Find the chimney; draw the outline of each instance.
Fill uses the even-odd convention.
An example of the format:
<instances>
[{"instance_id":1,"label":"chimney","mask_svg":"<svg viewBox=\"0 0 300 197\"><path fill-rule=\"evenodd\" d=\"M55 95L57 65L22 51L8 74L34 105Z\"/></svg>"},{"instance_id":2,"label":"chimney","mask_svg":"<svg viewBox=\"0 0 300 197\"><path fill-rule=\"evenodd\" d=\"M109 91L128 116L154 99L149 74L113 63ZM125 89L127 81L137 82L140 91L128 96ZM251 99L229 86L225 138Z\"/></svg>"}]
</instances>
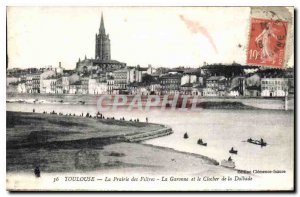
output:
<instances>
[{"instance_id":1,"label":"chimney","mask_svg":"<svg viewBox=\"0 0 300 197\"><path fill-rule=\"evenodd\" d=\"M61 68L61 62L59 62L59 68Z\"/></svg>"}]
</instances>

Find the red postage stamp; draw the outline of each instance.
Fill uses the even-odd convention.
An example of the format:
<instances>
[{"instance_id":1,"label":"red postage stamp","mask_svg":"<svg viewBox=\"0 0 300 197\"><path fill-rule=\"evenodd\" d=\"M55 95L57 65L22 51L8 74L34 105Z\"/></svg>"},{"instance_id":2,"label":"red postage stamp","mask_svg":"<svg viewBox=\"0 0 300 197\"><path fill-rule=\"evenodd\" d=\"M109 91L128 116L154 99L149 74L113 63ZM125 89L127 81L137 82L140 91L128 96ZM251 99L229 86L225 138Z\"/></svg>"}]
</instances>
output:
<instances>
[{"instance_id":1,"label":"red postage stamp","mask_svg":"<svg viewBox=\"0 0 300 197\"><path fill-rule=\"evenodd\" d=\"M274 67L280 68L284 67L284 59L286 42L287 32L287 21L275 20L270 19L252 18L251 21L251 28L248 46L247 57L247 63L251 64Z\"/></svg>"}]
</instances>

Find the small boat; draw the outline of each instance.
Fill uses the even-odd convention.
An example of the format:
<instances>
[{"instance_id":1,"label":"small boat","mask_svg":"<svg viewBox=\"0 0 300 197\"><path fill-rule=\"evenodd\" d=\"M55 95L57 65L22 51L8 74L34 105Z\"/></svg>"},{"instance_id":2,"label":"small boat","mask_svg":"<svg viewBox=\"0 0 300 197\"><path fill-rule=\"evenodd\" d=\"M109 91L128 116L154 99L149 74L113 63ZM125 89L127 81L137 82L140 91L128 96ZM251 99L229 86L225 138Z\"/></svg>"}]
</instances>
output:
<instances>
[{"instance_id":1,"label":"small boat","mask_svg":"<svg viewBox=\"0 0 300 197\"><path fill-rule=\"evenodd\" d=\"M79 101L80 104L85 104L85 101Z\"/></svg>"},{"instance_id":2,"label":"small boat","mask_svg":"<svg viewBox=\"0 0 300 197\"><path fill-rule=\"evenodd\" d=\"M221 166L229 168L235 168L236 166L235 167L235 163L232 159L230 160L225 160L225 159L221 161Z\"/></svg>"},{"instance_id":3,"label":"small boat","mask_svg":"<svg viewBox=\"0 0 300 197\"><path fill-rule=\"evenodd\" d=\"M246 140L248 141L246 142L250 143L262 146L266 146L267 144L263 139L259 140L254 140L250 138Z\"/></svg>"},{"instance_id":4,"label":"small boat","mask_svg":"<svg viewBox=\"0 0 300 197\"><path fill-rule=\"evenodd\" d=\"M207 143L205 143L201 140L203 139L199 139L197 143L198 144L203 146L207 146Z\"/></svg>"},{"instance_id":5,"label":"small boat","mask_svg":"<svg viewBox=\"0 0 300 197\"><path fill-rule=\"evenodd\" d=\"M186 132L184 135L184 139L190 138L189 137L187 133Z\"/></svg>"},{"instance_id":6,"label":"small boat","mask_svg":"<svg viewBox=\"0 0 300 197\"><path fill-rule=\"evenodd\" d=\"M229 153L233 154L237 154L239 152L236 150L234 150L233 146L229 151Z\"/></svg>"}]
</instances>

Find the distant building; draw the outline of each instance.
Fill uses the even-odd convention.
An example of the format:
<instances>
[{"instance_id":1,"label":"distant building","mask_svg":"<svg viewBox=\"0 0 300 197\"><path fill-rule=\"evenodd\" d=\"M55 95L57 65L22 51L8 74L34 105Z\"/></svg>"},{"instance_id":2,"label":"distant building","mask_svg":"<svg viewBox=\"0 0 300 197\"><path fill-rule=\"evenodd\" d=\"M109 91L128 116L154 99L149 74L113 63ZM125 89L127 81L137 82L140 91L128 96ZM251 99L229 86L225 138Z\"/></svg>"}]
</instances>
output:
<instances>
[{"instance_id":1,"label":"distant building","mask_svg":"<svg viewBox=\"0 0 300 197\"><path fill-rule=\"evenodd\" d=\"M129 95L136 95L138 91L137 92L138 83L136 82L134 82L129 84L128 83L127 87Z\"/></svg>"},{"instance_id":2,"label":"distant building","mask_svg":"<svg viewBox=\"0 0 300 197\"><path fill-rule=\"evenodd\" d=\"M294 69L295 71L294 67L292 68L288 68L285 70L285 74L284 76L286 77L283 77L288 79L288 89L289 95L294 95L295 91L295 86L294 88L295 83L294 78Z\"/></svg>"},{"instance_id":3,"label":"distant building","mask_svg":"<svg viewBox=\"0 0 300 197\"><path fill-rule=\"evenodd\" d=\"M138 82L142 82L142 78L144 74L148 74L147 73L148 68L144 67L140 67L138 64L135 71L135 81Z\"/></svg>"},{"instance_id":4,"label":"distant building","mask_svg":"<svg viewBox=\"0 0 300 197\"><path fill-rule=\"evenodd\" d=\"M104 60L109 60L111 59L110 46L110 41L109 34L106 34L104 24L103 16L101 13L101 21L100 25L99 32L95 37L95 59Z\"/></svg>"},{"instance_id":5,"label":"distant building","mask_svg":"<svg viewBox=\"0 0 300 197\"><path fill-rule=\"evenodd\" d=\"M258 74L255 74L251 75L252 76L246 78L246 85L249 86L257 86L257 87L261 85L261 78Z\"/></svg>"},{"instance_id":6,"label":"distant building","mask_svg":"<svg viewBox=\"0 0 300 197\"><path fill-rule=\"evenodd\" d=\"M137 87L137 94L140 95L150 95L150 90L149 86L141 85Z\"/></svg>"},{"instance_id":7,"label":"distant building","mask_svg":"<svg viewBox=\"0 0 300 197\"><path fill-rule=\"evenodd\" d=\"M225 89L227 85L226 80L227 79L223 76L210 76L206 81L206 88L203 89L203 96L224 96L225 94Z\"/></svg>"},{"instance_id":8,"label":"distant building","mask_svg":"<svg viewBox=\"0 0 300 197\"><path fill-rule=\"evenodd\" d=\"M26 92L29 93L40 93L40 73L35 73L37 74L31 74L27 75L25 80L26 80L25 84L26 88Z\"/></svg>"},{"instance_id":9,"label":"distant building","mask_svg":"<svg viewBox=\"0 0 300 197\"><path fill-rule=\"evenodd\" d=\"M70 83L70 87L69 92L71 94L81 94L83 93L82 82L80 81L75 81L77 82Z\"/></svg>"},{"instance_id":10,"label":"distant building","mask_svg":"<svg viewBox=\"0 0 300 197\"><path fill-rule=\"evenodd\" d=\"M141 83L135 82L133 83L132 83L127 86L128 92L131 95L149 95L151 94L150 87L147 85Z\"/></svg>"},{"instance_id":11,"label":"distant building","mask_svg":"<svg viewBox=\"0 0 300 197\"><path fill-rule=\"evenodd\" d=\"M18 89L18 84L11 84L7 86L6 87L6 93L18 93L19 92Z\"/></svg>"},{"instance_id":12,"label":"distant building","mask_svg":"<svg viewBox=\"0 0 300 197\"><path fill-rule=\"evenodd\" d=\"M206 87L209 88L220 90L225 90L225 77L223 76L213 76L209 77L206 81Z\"/></svg>"},{"instance_id":13,"label":"distant building","mask_svg":"<svg viewBox=\"0 0 300 197\"><path fill-rule=\"evenodd\" d=\"M244 96L245 96L246 92L246 79L243 77L239 77L238 80L238 89L239 95Z\"/></svg>"},{"instance_id":14,"label":"distant building","mask_svg":"<svg viewBox=\"0 0 300 197\"><path fill-rule=\"evenodd\" d=\"M38 74L34 74L32 77L32 92L35 93L40 93L40 73L36 73Z\"/></svg>"},{"instance_id":15,"label":"distant building","mask_svg":"<svg viewBox=\"0 0 300 197\"><path fill-rule=\"evenodd\" d=\"M113 94L114 88L114 78L113 77L109 77L107 80L107 94Z\"/></svg>"},{"instance_id":16,"label":"distant building","mask_svg":"<svg viewBox=\"0 0 300 197\"><path fill-rule=\"evenodd\" d=\"M261 81L259 75L255 74L247 78L243 77L239 77L238 80L238 89L240 96L256 97L261 95L261 86L260 88Z\"/></svg>"},{"instance_id":17,"label":"distant building","mask_svg":"<svg viewBox=\"0 0 300 197\"><path fill-rule=\"evenodd\" d=\"M62 90L64 94L65 94L69 93L70 87L70 85L69 76L63 76L62 79Z\"/></svg>"},{"instance_id":18,"label":"distant building","mask_svg":"<svg viewBox=\"0 0 300 197\"><path fill-rule=\"evenodd\" d=\"M26 88L25 81L22 81L18 83L18 85L17 89L18 93L27 93Z\"/></svg>"},{"instance_id":19,"label":"distant building","mask_svg":"<svg viewBox=\"0 0 300 197\"><path fill-rule=\"evenodd\" d=\"M56 88L55 93L58 94L63 94L63 86L62 77L61 77L57 79L56 84Z\"/></svg>"},{"instance_id":20,"label":"distant building","mask_svg":"<svg viewBox=\"0 0 300 197\"><path fill-rule=\"evenodd\" d=\"M6 80L6 90L7 94L9 92L15 93L19 92L18 89L18 85L21 79L22 78L14 77L7 77Z\"/></svg>"},{"instance_id":21,"label":"distant building","mask_svg":"<svg viewBox=\"0 0 300 197\"><path fill-rule=\"evenodd\" d=\"M150 94L155 95L160 95L161 93L161 86L159 82L158 81L156 82L152 82L150 85Z\"/></svg>"},{"instance_id":22,"label":"distant building","mask_svg":"<svg viewBox=\"0 0 300 197\"><path fill-rule=\"evenodd\" d=\"M192 95L195 96L203 96L203 85L199 84L192 87Z\"/></svg>"},{"instance_id":23,"label":"distant building","mask_svg":"<svg viewBox=\"0 0 300 197\"><path fill-rule=\"evenodd\" d=\"M96 32L95 41L95 59L85 57L84 60L80 60L80 57L76 65L76 71L79 73L90 74L94 74L100 72L108 72L118 70L124 68L127 64L114 60L111 59L110 42L109 34L106 34L104 24L103 16L102 14L101 19L100 26L98 34Z\"/></svg>"},{"instance_id":24,"label":"distant building","mask_svg":"<svg viewBox=\"0 0 300 197\"><path fill-rule=\"evenodd\" d=\"M127 67L128 69L128 83L138 82L142 82L143 76L146 75L146 74L151 75L154 73L155 69L150 65L147 66L149 67L140 67L140 65L135 66L137 67Z\"/></svg>"},{"instance_id":25,"label":"distant building","mask_svg":"<svg viewBox=\"0 0 300 197\"><path fill-rule=\"evenodd\" d=\"M228 91L228 96L245 96L246 90L246 83L247 79L244 77L240 76L238 77L234 77L231 81L231 86ZM250 83L251 86L254 86L252 85L254 84Z\"/></svg>"},{"instance_id":26,"label":"distant building","mask_svg":"<svg viewBox=\"0 0 300 197\"><path fill-rule=\"evenodd\" d=\"M164 94L171 94L169 95L179 94L180 90L181 83L181 79L182 75L180 74L167 74L160 77L161 93Z\"/></svg>"},{"instance_id":27,"label":"distant building","mask_svg":"<svg viewBox=\"0 0 300 197\"><path fill-rule=\"evenodd\" d=\"M52 70L46 70L44 71L40 74L40 78L43 79L50 77L56 76L57 74L55 70L54 69Z\"/></svg>"},{"instance_id":28,"label":"distant building","mask_svg":"<svg viewBox=\"0 0 300 197\"><path fill-rule=\"evenodd\" d=\"M76 71L79 73L89 74L93 73L102 72L109 72L121 69L126 67L126 64L115 60L104 60L86 59L82 60L81 62L80 58L76 64Z\"/></svg>"},{"instance_id":29,"label":"distant building","mask_svg":"<svg viewBox=\"0 0 300 197\"><path fill-rule=\"evenodd\" d=\"M80 77L75 73L69 72L65 73L65 71L63 75L61 78L62 82L61 80L62 90L63 94L69 94L70 90L70 84L72 84L80 80Z\"/></svg>"},{"instance_id":30,"label":"distant building","mask_svg":"<svg viewBox=\"0 0 300 197\"><path fill-rule=\"evenodd\" d=\"M283 97L287 95L288 93L288 79L286 78L262 78L261 81L261 96L264 97Z\"/></svg>"},{"instance_id":31,"label":"distant building","mask_svg":"<svg viewBox=\"0 0 300 197\"><path fill-rule=\"evenodd\" d=\"M180 93L180 94L185 95L192 95L193 88L193 84L191 83L187 83L182 85L181 84Z\"/></svg>"},{"instance_id":32,"label":"distant building","mask_svg":"<svg viewBox=\"0 0 300 197\"><path fill-rule=\"evenodd\" d=\"M227 95L227 96L234 97L240 96L239 91L238 91L234 89L230 90L228 94Z\"/></svg>"},{"instance_id":33,"label":"distant building","mask_svg":"<svg viewBox=\"0 0 300 197\"><path fill-rule=\"evenodd\" d=\"M136 74L137 70L136 67L127 67L128 70L127 75L127 83L139 82L141 81L137 81L136 78Z\"/></svg>"},{"instance_id":34,"label":"distant building","mask_svg":"<svg viewBox=\"0 0 300 197\"><path fill-rule=\"evenodd\" d=\"M152 67L153 66L149 64L146 72L148 75L151 75L156 72L156 69Z\"/></svg>"},{"instance_id":35,"label":"distant building","mask_svg":"<svg viewBox=\"0 0 300 197\"><path fill-rule=\"evenodd\" d=\"M246 87L244 94L244 96L255 97L261 96L261 87L259 86L250 86Z\"/></svg>"},{"instance_id":36,"label":"distant building","mask_svg":"<svg viewBox=\"0 0 300 197\"><path fill-rule=\"evenodd\" d=\"M184 74L181 79L181 85L183 85L189 83L196 83L197 81L197 76L195 75L188 74Z\"/></svg>"},{"instance_id":37,"label":"distant building","mask_svg":"<svg viewBox=\"0 0 300 197\"><path fill-rule=\"evenodd\" d=\"M113 90L114 94L126 94L127 90L128 78L127 80L128 73L128 69L126 68L119 70L113 72L114 82L114 86Z\"/></svg>"},{"instance_id":38,"label":"distant building","mask_svg":"<svg viewBox=\"0 0 300 197\"><path fill-rule=\"evenodd\" d=\"M40 89L41 93L48 94L53 94L57 93L56 90L56 86L57 78L50 77L47 79L42 79L40 85Z\"/></svg>"},{"instance_id":39,"label":"distant building","mask_svg":"<svg viewBox=\"0 0 300 197\"><path fill-rule=\"evenodd\" d=\"M170 74L183 74L185 71L184 67L176 67L178 68L174 68L168 69L167 73Z\"/></svg>"},{"instance_id":40,"label":"distant building","mask_svg":"<svg viewBox=\"0 0 300 197\"><path fill-rule=\"evenodd\" d=\"M56 72L58 75L62 75L64 71L64 69L61 64L61 62L59 62L59 66L56 70Z\"/></svg>"},{"instance_id":41,"label":"distant building","mask_svg":"<svg viewBox=\"0 0 300 197\"><path fill-rule=\"evenodd\" d=\"M81 78L82 88L81 94L89 94L89 78L87 77L83 77L85 78Z\"/></svg>"},{"instance_id":42,"label":"distant building","mask_svg":"<svg viewBox=\"0 0 300 197\"><path fill-rule=\"evenodd\" d=\"M7 86L11 84L16 84L20 79L21 78L15 77L6 77L6 84Z\"/></svg>"},{"instance_id":43,"label":"distant building","mask_svg":"<svg viewBox=\"0 0 300 197\"><path fill-rule=\"evenodd\" d=\"M55 78L57 73L56 73L55 69L52 69L52 67L48 67L48 68L41 69L43 70L41 74L40 75L40 93L50 93L51 91L50 85L50 81L46 79L53 78Z\"/></svg>"},{"instance_id":44,"label":"distant building","mask_svg":"<svg viewBox=\"0 0 300 197\"><path fill-rule=\"evenodd\" d=\"M107 82L100 82L100 80L98 79L89 79L89 94L106 94L107 92Z\"/></svg>"},{"instance_id":45,"label":"distant building","mask_svg":"<svg viewBox=\"0 0 300 197\"><path fill-rule=\"evenodd\" d=\"M198 78L198 84L202 86L204 85L204 78L205 77L201 76L199 77Z\"/></svg>"},{"instance_id":46,"label":"distant building","mask_svg":"<svg viewBox=\"0 0 300 197\"><path fill-rule=\"evenodd\" d=\"M295 81L294 83L294 78L288 78L288 83L289 95L294 95L294 90L295 92L294 88L294 85Z\"/></svg>"}]
</instances>

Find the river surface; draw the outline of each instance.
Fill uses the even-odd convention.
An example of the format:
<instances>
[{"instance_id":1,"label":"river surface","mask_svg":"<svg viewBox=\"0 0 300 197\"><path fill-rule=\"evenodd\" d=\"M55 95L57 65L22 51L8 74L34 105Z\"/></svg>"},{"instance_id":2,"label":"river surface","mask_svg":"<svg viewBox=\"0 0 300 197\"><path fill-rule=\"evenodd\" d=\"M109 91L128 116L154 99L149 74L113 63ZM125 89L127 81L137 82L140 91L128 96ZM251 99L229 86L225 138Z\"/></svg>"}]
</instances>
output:
<instances>
[{"instance_id":1,"label":"river surface","mask_svg":"<svg viewBox=\"0 0 300 197\"><path fill-rule=\"evenodd\" d=\"M226 159L231 156L236 163L236 168L246 170L284 170L293 174L294 136L294 111L272 110L233 110L203 109L199 111L188 111L184 112L176 110L167 110L153 109L150 111L133 110L129 111L125 108L119 108L119 110L103 112L105 117L114 117L118 119L124 117L126 120L139 118L140 121L145 121L147 116L150 122L164 124L172 127L174 133L171 135L146 141L142 143L172 148L181 151L189 152L204 155L219 161ZM7 103L7 111L13 111L32 112L33 107L37 113L54 110L57 112L70 113L78 115L82 113L86 114L88 112L94 115L98 111L96 105L88 105L48 104L10 103ZM265 148L245 142L250 136L253 140L263 138L268 144ZM199 138L208 143L207 147L196 145ZM229 154L229 149L233 147L238 150L238 155L233 155ZM185 132L189 135L189 139L182 139Z\"/></svg>"}]
</instances>

